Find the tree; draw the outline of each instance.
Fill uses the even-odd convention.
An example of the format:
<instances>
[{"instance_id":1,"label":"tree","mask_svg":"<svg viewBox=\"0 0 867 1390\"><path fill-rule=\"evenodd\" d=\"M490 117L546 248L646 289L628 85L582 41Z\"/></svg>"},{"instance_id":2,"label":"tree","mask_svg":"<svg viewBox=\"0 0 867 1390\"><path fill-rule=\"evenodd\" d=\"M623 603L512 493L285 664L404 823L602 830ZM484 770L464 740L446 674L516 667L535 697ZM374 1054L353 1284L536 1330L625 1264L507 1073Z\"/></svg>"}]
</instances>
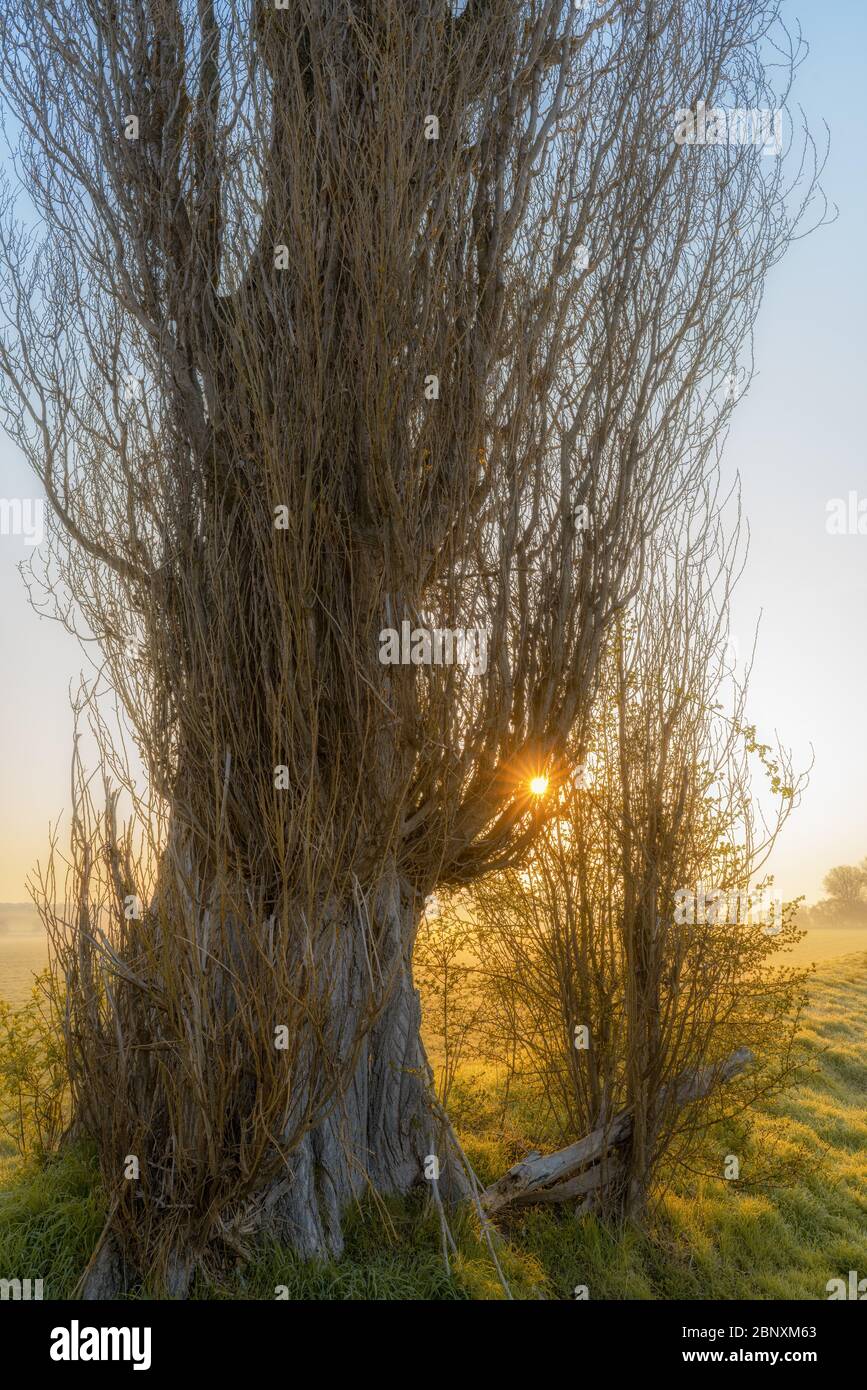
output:
<instances>
[{"instance_id":1,"label":"tree","mask_svg":"<svg viewBox=\"0 0 867 1390\"><path fill-rule=\"evenodd\" d=\"M850 908L856 905L862 905L865 880L865 868L858 866L838 866L830 869L823 881L823 886L828 894L838 905Z\"/></svg>"},{"instance_id":2,"label":"tree","mask_svg":"<svg viewBox=\"0 0 867 1390\"><path fill-rule=\"evenodd\" d=\"M432 1102L410 963L421 906L437 885L467 883L523 853L542 821L526 780L563 750L592 693L604 636L639 579L646 541L706 472L734 404L720 389L748 345L765 275L793 236L814 189L810 173L793 208L782 168L750 143L683 149L673 139L677 111L696 99L777 106L761 54L778 15L774 0L613 0L592 12L570 0L300 0L287 10L245 0L71 0L61 7L11 0L0 20L0 86L20 139L17 169L36 224L5 218L2 371L7 426L32 463L53 509L46 580L60 616L99 651L100 672L123 707L148 778L145 795L130 785L144 849L116 829L117 787L97 813L83 772L78 785L67 912L50 920L64 969L76 1123L95 1137L112 1203L112 1230L128 1261L183 1291L196 1264L267 1225L305 1254L340 1250L342 1208L366 1187L404 1192L439 1153L445 1186L465 1183ZM404 625L484 632L488 664L383 664L380 636ZM125 785L124 763L100 724L106 768ZM127 1155L140 1159L139 1184L124 1179Z\"/></svg>"},{"instance_id":3,"label":"tree","mask_svg":"<svg viewBox=\"0 0 867 1390\"><path fill-rule=\"evenodd\" d=\"M738 530L728 536L714 498L698 496L683 516L654 539L651 574L627 619L617 623L603 659L593 715L573 758L583 775L561 777L552 788L557 814L538 837L526 862L475 884L461 910L475 925L475 975L488 1001L486 1053L519 1079L524 1100L535 1093L540 1115L537 1143L573 1144L598 1131L614 1133L629 1114L629 1143L617 1145L602 1167L603 1185L582 1199L613 1214L641 1218L663 1163L669 1176L678 1161L696 1170L698 1140L721 1114L746 1113L790 1076L806 971L780 965L779 955L799 939L792 909L772 904L760 873L803 787L782 750L774 757L746 720L748 671L734 675L728 661L728 605L738 561ZM718 1083L727 1060L744 1046L754 1053L754 1064L735 1089L707 1085L700 1105L683 1109L684 1083L701 1074ZM757 810L751 773L767 776L776 812L767 824ZM723 1153L712 1175L723 1177Z\"/></svg>"}]
</instances>

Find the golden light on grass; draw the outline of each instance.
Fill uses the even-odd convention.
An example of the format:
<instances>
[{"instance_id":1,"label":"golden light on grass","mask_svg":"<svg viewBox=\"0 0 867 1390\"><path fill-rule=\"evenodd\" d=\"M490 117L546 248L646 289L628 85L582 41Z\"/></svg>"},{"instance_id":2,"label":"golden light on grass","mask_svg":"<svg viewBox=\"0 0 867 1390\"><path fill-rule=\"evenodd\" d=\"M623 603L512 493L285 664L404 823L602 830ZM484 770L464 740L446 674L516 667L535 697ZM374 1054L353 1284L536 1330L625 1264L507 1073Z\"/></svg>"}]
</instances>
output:
<instances>
[{"instance_id":1,"label":"golden light on grass","mask_svg":"<svg viewBox=\"0 0 867 1390\"><path fill-rule=\"evenodd\" d=\"M548 787L548 778L544 775L537 775L531 779L529 786L532 794L536 796L540 796L544 795Z\"/></svg>"}]
</instances>

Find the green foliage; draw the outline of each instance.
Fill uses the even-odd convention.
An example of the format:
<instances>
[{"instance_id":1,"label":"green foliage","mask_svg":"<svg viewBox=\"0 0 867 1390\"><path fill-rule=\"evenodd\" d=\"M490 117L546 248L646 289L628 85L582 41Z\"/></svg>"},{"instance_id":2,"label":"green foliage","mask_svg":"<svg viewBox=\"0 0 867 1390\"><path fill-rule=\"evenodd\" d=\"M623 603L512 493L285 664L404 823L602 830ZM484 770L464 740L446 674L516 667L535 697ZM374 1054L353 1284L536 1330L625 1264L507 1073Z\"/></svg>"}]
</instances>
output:
<instances>
[{"instance_id":1,"label":"green foliage","mask_svg":"<svg viewBox=\"0 0 867 1390\"><path fill-rule=\"evenodd\" d=\"M0 1191L0 1277L43 1278L45 1299L70 1298L99 1238L105 1219L104 1205L100 1193L95 1155L88 1147L80 1145L65 1150L62 1155L39 1165L32 1160L18 1169L11 1186Z\"/></svg>"},{"instance_id":2,"label":"green foliage","mask_svg":"<svg viewBox=\"0 0 867 1390\"><path fill-rule=\"evenodd\" d=\"M762 1116L748 1139L721 1125L708 1135L704 1152L706 1175L683 1176L656 1206L646 1229L608 1228L592 1217L579 1220L569 1210L527 1209L514 1214L495 1249L515 1299L572 1299L579 1284L588 1286L591 1299L823 1299L828 1279L867 1266L867 1163L867 1117L862 1103L867 1065L867 955L857 955L825 967L813 984L802 1040L812 1058L794 1086ZM423 1195L411 1199L361 1203L346 1221L346 1251L340 1260L307 1264L272 1242L260 1248L251 1262L210 1278L199 1275L192 1296L199 1299L273 1299L283 1285L290 1300L487 1300L505 1297L491 1253L471 1209L449 1216L457 1251L445 1269L439 1218ZM93 1153L77 1145L40 1166L31 1160L0 1195L0 1273L46 1279L46 1297L70 1297L99 1237L106 1215ZM528 1146L498 1125L499 1102L494 1076L476 1072L467 1086L460 1077L454 1092L470 1119L475 1098L489 1094L480 1122L463 1132L464 1146L483 1183L500 1175ZM791 1166L785 1186L754 1185L750 1175L765 1167L770 1149ZM728 1182L709 1175L733 1143L739 1146L742 1182Z\"/></svg>"},{"instance_id":3,"label":"green foliage","mask_svg":"<svg viewBox=\"0 0 867 1390\"><path fill-rule=\"evenodd\" d=\"M366 1199L350 1214L345 1226L346 1250L340 1261L306 1262L270 1241L245 1268L230 1278L210 1283L200 1276L193 1293L193 1298L274 1299L278 1288L284 1289L289 1300L415 1300L460 1301L472 1299L501 1299L506 1296L490 1250L471 1211L450 1214L449 1227L458 1249L447 1270L442 1251L442 1235L438 1215L421 1193L409 1198L375 1202ZM536 1258L498 1239L494 1248L515 1299L539 1298L546 1278Z\"/></svg>"},{"instance_id":4,"label":"green foliage","mask_svg":"<svg viewBox=\"0 0 867 1390\"><path fill-rule=\"evenodd\" d=\"M48 973L38 975L27 1003L17 1009L0 999L0 1131L20 1158L44 1159L55 1150L63 1127L67 1086L64 1049L61 1032L54 1017L54 1008L48 988Z\"/></svg>"}]
</instances>

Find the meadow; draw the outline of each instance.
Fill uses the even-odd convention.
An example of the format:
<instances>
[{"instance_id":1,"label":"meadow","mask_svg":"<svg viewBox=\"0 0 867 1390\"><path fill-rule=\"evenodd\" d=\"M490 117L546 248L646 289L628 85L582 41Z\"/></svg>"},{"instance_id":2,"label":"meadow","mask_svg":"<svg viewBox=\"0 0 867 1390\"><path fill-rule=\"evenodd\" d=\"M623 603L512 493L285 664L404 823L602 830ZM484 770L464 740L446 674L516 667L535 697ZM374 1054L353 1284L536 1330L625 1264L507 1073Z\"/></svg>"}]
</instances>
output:
<instances>
[{"instance_id":1,"label":"meadow","mask_svg":"<svg viewBox=\"0 0 867 1390\"><path fill-rule=\"evenodd\" d=\"M27 999L32 988L34 976L44 969L48 962L48 945L46 936L33 909L18 908L13 910L0 906L0 998L17 1008Z\"/></svg>"},{"instance_id":2,"label":"meadow","mask_svg":"<svg viewBox=\"0 0 867 1390\"><path fill-rule=\"evenodd\" d=\"M586 1296L592 1299L825 1299L829 1280L867 1269L867 952L862 951L822 962L810 984L810 1002L800 1037L802 1064L796 1080L781 1099L762 1112L746 1149L742 1145L740 1181L681 1174L655 1207L645 1229L608 1230L592 1217L577 1219L567 1210L527 1209L514 1213L490 1249L471 1210L451 1220L457 1251L445 1264L439 1218L422 1197L361 1203L348 1221L346 1252L340 1260L311 1264L270 1242L250 1262L208 1277L198 1274L192 1297L234 1299L482 1300L512 1298L563 1300ZM45 1278L47 1297L70 1298L105 1222L93 1158L84 1147L72 1147L43 1167L19 1165L7 1144L0 1158L0 1276ZM463 1145L483 1183L496 1177L528 1149L514 1117L504 1129L479 1069L460 1078L452 1105ZM777 1184L751 1184L751 1159L771 1150L785 1175ZM0 947L1 961L22 961L7 939ZM131 1290L130 1297L148 1297L147 1285ZM714 1136L716 1152L728 1137ZM1 981L4 989L17 977L9 974Z\"/></svg>"}]
</instances>

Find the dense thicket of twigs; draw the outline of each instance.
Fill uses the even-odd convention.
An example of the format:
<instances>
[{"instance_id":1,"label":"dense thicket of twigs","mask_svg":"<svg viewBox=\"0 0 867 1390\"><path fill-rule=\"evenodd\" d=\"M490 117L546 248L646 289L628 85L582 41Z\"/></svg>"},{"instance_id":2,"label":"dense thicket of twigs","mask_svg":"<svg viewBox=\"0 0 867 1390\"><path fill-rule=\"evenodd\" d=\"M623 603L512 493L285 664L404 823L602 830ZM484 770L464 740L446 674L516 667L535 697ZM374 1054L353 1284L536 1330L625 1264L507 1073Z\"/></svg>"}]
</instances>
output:
<instances>
[{"instance_id":1,"label":"dense thicket of twigs","mask_svg":"<svg viewBox=\"0 0 867 1390\"><path fill-rule=\"evenodd\" d=\"M247 0L7 0L0 23L0 84L15 140L25 223L16 222L13 190L3 219L0 366L6 425L32 463L54 510L46 578L61 618L97 645L99 666L125 710L146 774L144 855L137 869L108 816L78 807L69 910L56 925L66 961L71 1062L81 1120L97 1137L124 1238L152 1253L151 1230L187 1225L199 1249L286 1170L356 1070L364 1038L400 988L404 1017L377 1044L385 1065L421 1075L408 973L420 902L439 883L461 883L514 861L539 830L526 775L561 757L589 702L605 631L640 584L647 542L707 473L734 401L718 391L737 363L748 372L750 333L766 274L798 229L813 190L811 162L768 159L752 144L683 150L672 141L675 111L698 100L776 107L798 52L777 25L777 0L614 0L592 8L567 0L298 0L286 10ZM385 667L379 662L379 630L426 618L437 626L486 629L490 661L483 680L466 667ZM352 1169L365 1175L369 1152L407 1143L392 1111L376 1120L376 1146L344 1115ZM139 1196L119 1177L128 1152L144 1155ZM419 1164L395 1152L383 1184L409 1181ZM334 1206L349 1187L329 1167ZM274 1026L287 1028L286 1051L273 1050Z\"/></svg>"},{"instance_id":2,"label":"dense thicket of twigs","mask_svg":"<svg viewBox=\"0 0 867 1390\"><path fill-rule=\"evenodd\" d=\"M536 1105L540 1133L563 1145L618 1125L624 1112L631 1114L628 1143L611 1156L612 1174L591 1200L610 1212L642 1215L662 1166L669 1177L679 1164L698 1164L697 1141L721 1115L743 1114L781 1087L795 1066L795 1039L807 972L786 962L786 950L800 938L793 906L776 899L761 870L804 785L784 751L761 744L746 715L750 660L734 658L728 630L728 601L738 566L739 526L728 535L723 514L711 495L697 498L681 521L655 537L652 574L627 620L618 623L603 661L598 695L583 746L574 751L579 774L562 778L548 790L557 807L525 862L486 879L426 918L417 949L426 1018L443 1093L474 1060L493 1064L504 1096L503 1121L510 1122L510 1092ZM718 1065L744 1046L757 1058L739 1083L684 1109L679 1099L684 1078ZM713 1172L723 1178L723 1152Z\"/></svg>"}]
</instances>

